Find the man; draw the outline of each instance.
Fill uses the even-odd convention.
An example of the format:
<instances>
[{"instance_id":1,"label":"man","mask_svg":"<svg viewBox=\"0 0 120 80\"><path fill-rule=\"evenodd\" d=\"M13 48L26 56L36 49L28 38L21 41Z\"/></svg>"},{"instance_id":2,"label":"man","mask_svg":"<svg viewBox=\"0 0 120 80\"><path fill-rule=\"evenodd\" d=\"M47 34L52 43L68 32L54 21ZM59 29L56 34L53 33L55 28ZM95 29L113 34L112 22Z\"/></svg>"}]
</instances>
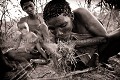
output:
<instances>
[{"instance_id":1,"label":"man","mask_svg":"<svg viewBox=\"0 0 120 80\"><path fill-rule=\"evenodd\" d=\"M95 45L100 44L98 48L98 53L100 57L100 62L104 63L108 63L107 61L109 57L110 57L118 53L120 49L118 46L120 45L120 41L119 43L120 37L120 29L117 30L109 34L106 31L99 21L87 10L83 8L79 8L75 10L72 12L68 2L65 0L60 0L58 1L52 0L45 6L43 14L43 17L46 23L51 31L55 36L56 40L58 39L61 40L66 40L70 39L70 37L73 33L78 34L73 37L77 39L75 40L81 40L81 37L83 41L83 44L79 44L75 45L78 47L76 48L79 52L81 50L78 50L82 48L86 50L89 49L85 47L87 47L91 48L91 45ZM81 35L85 37L83 38L81 36ZM88 52L83 52L86 53ZM94 53L93 51L92 54ZM93 47L92 49L94 49Z\"/></svg>"}]
</instances>

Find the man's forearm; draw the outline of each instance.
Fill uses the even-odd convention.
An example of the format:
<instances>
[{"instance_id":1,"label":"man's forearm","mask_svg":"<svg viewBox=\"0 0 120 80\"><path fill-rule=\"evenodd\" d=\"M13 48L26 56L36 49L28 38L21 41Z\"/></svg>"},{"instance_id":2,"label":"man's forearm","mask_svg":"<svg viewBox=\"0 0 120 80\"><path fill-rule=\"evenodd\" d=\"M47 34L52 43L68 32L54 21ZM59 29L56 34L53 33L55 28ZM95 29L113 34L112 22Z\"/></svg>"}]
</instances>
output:
<instances>
[{"instance_id":1,"label":"man's forearm","mask_svg":"<svg viewBox=\"0 0 120 80\"><path fill-rule=\"evenodd\" d=\"M75 41L75 45L81 47L89 46L93 45L102 44L100 43L105 43L106 42L106 38L104 37L93 37L95 38L90 38L82 40L79 40Z\"/></svg>"}]
</instances>

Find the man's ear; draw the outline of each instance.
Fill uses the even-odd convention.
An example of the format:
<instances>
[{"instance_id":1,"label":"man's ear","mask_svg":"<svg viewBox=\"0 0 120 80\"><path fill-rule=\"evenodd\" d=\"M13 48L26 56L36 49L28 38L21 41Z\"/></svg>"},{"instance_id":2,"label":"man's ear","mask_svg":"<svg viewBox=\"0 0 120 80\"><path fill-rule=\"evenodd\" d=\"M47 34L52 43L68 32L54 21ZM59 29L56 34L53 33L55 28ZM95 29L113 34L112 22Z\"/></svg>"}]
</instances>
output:
<instances>
[{"instance_id":1,"label":"man's ear","mask_svg":"<svg viewBox=\"0 0 120 80\"><path fill-rule=\"evenodd\" d=\"M72 11L71 15L71 19L74 20L74 15Z\"/></svg>"}]
</instances>

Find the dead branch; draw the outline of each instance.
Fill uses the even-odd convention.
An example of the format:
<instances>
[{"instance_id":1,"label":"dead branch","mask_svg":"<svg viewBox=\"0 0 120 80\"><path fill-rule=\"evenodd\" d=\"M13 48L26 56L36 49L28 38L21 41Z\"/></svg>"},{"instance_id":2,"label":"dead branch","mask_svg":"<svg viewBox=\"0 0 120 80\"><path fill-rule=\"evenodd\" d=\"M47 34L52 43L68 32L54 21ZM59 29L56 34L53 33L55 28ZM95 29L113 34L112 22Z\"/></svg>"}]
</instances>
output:
<instances>
[{"instance_id":1,"label":"dead branch","mask_svg":"<svg viewBox=\"0 0 120 80\"><path fill-rule=\"evenodd\" d=\"M82 70L74 71L67 74L63 76L51 78L41 78L37 77L41 80L56 80L66 78L70 76L74 76L74 75L86 73L92 71L96 69L97 68L93 68L92 67Z\"/></svg>"}]
</instances>

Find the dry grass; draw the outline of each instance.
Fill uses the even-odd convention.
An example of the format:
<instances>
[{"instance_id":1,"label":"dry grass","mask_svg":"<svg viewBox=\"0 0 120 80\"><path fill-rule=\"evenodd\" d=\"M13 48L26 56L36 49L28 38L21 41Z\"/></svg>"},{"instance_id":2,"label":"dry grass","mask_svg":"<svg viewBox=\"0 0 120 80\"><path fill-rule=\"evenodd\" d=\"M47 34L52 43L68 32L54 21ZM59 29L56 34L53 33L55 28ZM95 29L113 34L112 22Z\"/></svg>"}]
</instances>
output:
<instances>
[{"instance_id":1,"label":"dry grass","mask_svg":"<svg viewBox=\"0 0 120 80\"><path fill-rule=\"evenodd\" d=\"M75 56L74 57L76 50L74 49L74 45L71 45L73 44L69 41L70 42L66 42L58 41L58 54L62 55L62 56L58 61L58 67L60 68L57 68L63 70L64 73L70 72L70 70L71 70L69 65L68 64L69 61L70 63L75 65L76 61Z\"/></svg>"}]
</instances>

